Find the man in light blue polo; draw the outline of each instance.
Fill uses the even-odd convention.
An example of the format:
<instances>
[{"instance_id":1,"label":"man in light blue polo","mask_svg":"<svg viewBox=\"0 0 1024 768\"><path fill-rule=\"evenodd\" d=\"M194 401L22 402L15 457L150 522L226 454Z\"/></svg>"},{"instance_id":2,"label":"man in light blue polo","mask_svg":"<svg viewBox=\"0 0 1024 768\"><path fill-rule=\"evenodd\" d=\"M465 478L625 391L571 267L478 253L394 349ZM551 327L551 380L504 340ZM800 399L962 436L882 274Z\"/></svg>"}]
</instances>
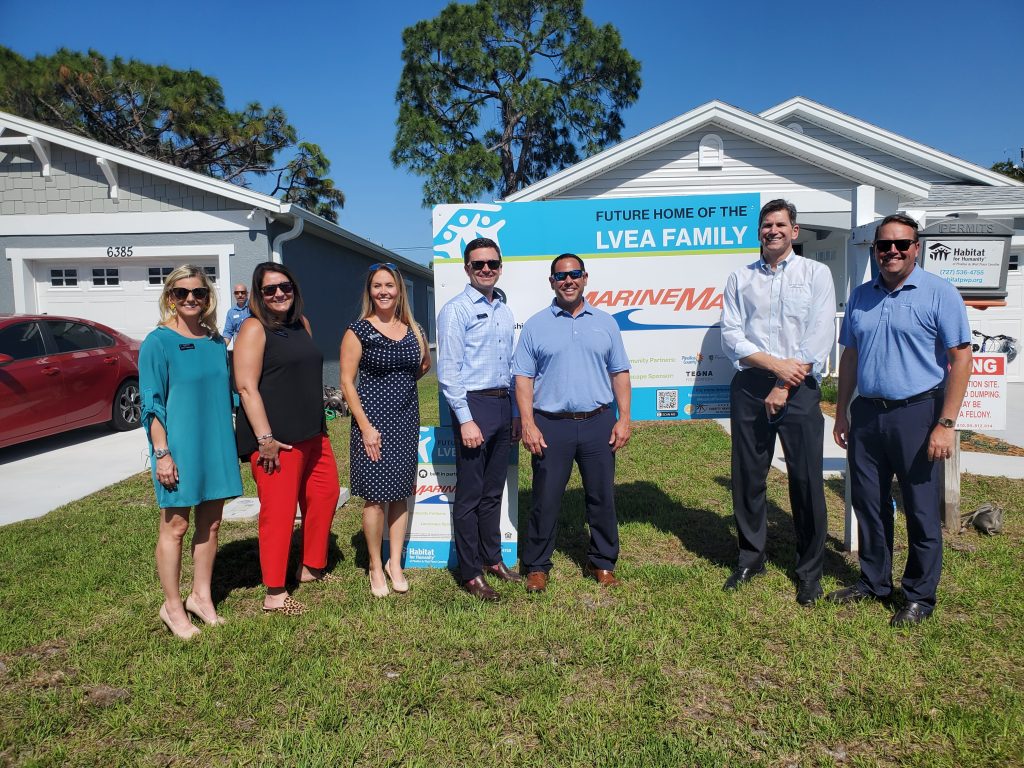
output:
<instances>
[{"instance_id":1,"label":"man in light blue polo","mask_svg":"<svg viewBox=\"0 0 1024 768\"><path fill-rule=\"evenodd\" d=\"M222 334L230 349L233 345L233 339L237 334L243 321L250 316L250 310L248 304L248 292L245 284L236 284L233 290L233 294L236 304L227 310L225 324Z\"/></svg>"},{"instance_id":2,"label":"man in light blue polo","mask_svg":"<svg viewBox=\"0 0 1024 768\"><path fill-rule=\"evenodd\" d=\"M832 593L826 599L843 605L868 599L887 600L892 592L894 517L890 494L893 474L899 481L908 532L908 557L902 580L905 602L889 622L896 627L916 626L934 611L942 561L939 463L952 455L956 422L972 368L971 334L963 299L948 281L916 265L919 248L917 221L900 213L885 217L875 232L874 250L879 269L879 277L854 289L848 303L839 341L845 346L840 362L837 410L833 437L839 446L848 450L852 503L859 524L861 577L855 585ZM846 414L856 384L859 395Z\"/></svg>"},{"instance_id":3,"label":"man in light blue polo","mask_svg":"<svg viewBox=\"0 0 1024 768\"><path fill-rule=\"evenodd\" d=\"M604 587L619 584L614 572L620 548L614 501L615 452L628 443L631 434L629 362L617 324L610 315L592 307L583 297L588 278L582 258L568 252L552 261L549 282L555 294L552 304L529 319L523 328L511 367L516 380L516 396L522 421L522 442L532 455L533 483L533 509L525 536L520 539L520 558L527 575L527 592L544 592L550 572L559 512L574 460L579 467L586 497L586 515L591 534L586 572Z\"/></svg>"},{"instance_id":4,"label":"man in light blue polo","mask_svg":"<svg viewBox=\"0 0 1024 768\"><path fill-rule=\"evenodd\" d=\"M453 508L453 533L459 565L459 581L468 593L486 602L500 599L484 578L484 572L505 581L519 582L523 578L505 565L501 557L500 518L501 499L505 487L511 440L519 439L519 420L511 395L511 360L514 336L514 315L494 290L503 268L498 244L487 238L476 238L464 247L464 268L469 281L463 292L445 304L438 317L438 381L451 410L456 437L457 488Z\"/></svg>"}]
</instances>

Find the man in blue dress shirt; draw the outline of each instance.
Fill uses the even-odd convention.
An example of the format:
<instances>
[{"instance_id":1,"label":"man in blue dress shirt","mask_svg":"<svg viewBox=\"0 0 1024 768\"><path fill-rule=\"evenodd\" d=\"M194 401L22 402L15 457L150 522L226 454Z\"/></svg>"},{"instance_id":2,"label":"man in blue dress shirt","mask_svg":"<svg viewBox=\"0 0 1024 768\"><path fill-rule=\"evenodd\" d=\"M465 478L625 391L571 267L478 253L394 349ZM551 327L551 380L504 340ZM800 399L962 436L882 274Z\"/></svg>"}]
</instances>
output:
<instances>
[{"instance_id":1,"label":"man in blue dress shirt","mask_svg":"<svg viewBox=\"0 0 1024 768\"><path fill-rule=\"evenodd\" d=\"M840 363L836 421L833 436L839 446L848 450L852 503L859 524L861 577L855 585L830 594L827 599L842 604L869 599L888 600L892 592L894 517L890 494L893 474L899 481L910 544L901 586L906 602L890 619L893 627L914 626L930 616L935 606L942 561L939 463L952 455L956 422L972 368L971 333L963 300L950 282L916 265L919 249L917 221L900 213L885 217L875 232L874 250L879 269L879 277L854 289L848 303L840 337L844 349ZM859 395L846 414L856 385Z\"/></svg>"},{"instance_id":2,"label":"man in blue dress shirt","mask_svg":"<svg viewBox=\"0 0 1024 768\"><path fill-rule=\"evenodd\" d=\"M732 496L739 548L738 564L723 586L729 592L765 571L767 528L766 483L777 435L781 440L786 459L790 502L796 536L797 603L810 607L823 595L820 583L828 525L822 470L824 430L819 384L823 367L834 341L835 295L831 273L826 266L795 254L792 245L799 232L795 206L779 198L764 204L759 216L760 259L730 274L723 296L722 346L738 371L732 380L730 398L732 442Z\"/></svg>"},{"instance_id":3,"label":"man in blue dress shirt","mask_svg":"<svg viewBox=\"0 0 1024 768\"><path fill-rule=\"evenodd\" d=\"M243 321L250 316L250 310L248 304L248 292L245 284L236 284L233 290L233 294L236 304L227 311L225 323L222 335L230 349L233 345L233 338L237 335Z\"/></svg>"},{"instance_id":4,"label":"man in blue dress shirt","mask_svg":"<svg viewBox=\"0 0 1024 768\"><path fill-rule=\"evenodd\" d=\"M590 538L586 572L605 587L619 584L614 572L620 550L614 499L615 452L628 443L631 434L629 362L616 321L608 314L594 308L583 298L588 276L582 259L573 254L563 254L552 261L549 282L555 294L552 304L529 319L524 325L513 360L512 371L516 378L516 396L522 420L522 441L532 455L533 483L533 508L525 537L521 537L521 562L527 574L527 592L542 592L547 586L561 501L575 460L583 481Z\"/></svg>"},{"instance_id":5,"label":"man in blue dress shirt","mask_svg":"<svg viewBox=\"0 0 1024 768\"><path fill-rule=\"evenodd\" d=\"M459 579L465 591L484 601L497 601L499 596L484 579L484 571L505 581L521 581L523 577L506 567L501 557L500 514L502 495L505 487L511 441L519 438L520 424L511 395L511 361L515 324L513 314L494 290L502 269L500 250L492 239L478 238L467 243L464 250L464 268L469 281L463 292L445 304L438 317L438 377L440 388L451 410L456 440L457 489L453 510L454 540L459 563Z\"/></svg>"}]
</instances>

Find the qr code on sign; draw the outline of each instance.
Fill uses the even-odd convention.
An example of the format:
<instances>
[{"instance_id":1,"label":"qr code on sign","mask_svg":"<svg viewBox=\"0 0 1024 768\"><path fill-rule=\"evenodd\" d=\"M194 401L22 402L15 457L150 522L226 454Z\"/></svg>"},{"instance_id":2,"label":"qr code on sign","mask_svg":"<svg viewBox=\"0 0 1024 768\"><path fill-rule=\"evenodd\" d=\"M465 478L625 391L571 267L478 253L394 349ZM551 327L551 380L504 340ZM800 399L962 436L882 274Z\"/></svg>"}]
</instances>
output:
<instances>
[{"instance_id":1,"label":"qr code on sign","mask_svg":"<svg viewBox=\"0 0 1024 768\"><path fill-rule=\"evenodd\" d=\"M659 389L656 393L656 407L658 411L674 411L678 410L678 391L674 389Z\"/></svg>"}]
</instances>

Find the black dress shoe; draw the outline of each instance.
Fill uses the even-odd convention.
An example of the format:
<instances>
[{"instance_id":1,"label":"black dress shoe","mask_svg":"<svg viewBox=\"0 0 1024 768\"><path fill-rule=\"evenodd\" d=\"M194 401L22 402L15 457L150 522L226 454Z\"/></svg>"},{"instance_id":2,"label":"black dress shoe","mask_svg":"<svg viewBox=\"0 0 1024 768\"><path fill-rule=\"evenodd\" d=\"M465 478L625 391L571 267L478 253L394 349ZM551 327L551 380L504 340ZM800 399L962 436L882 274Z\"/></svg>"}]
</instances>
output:
<instances>
[{"instance_id":1,"label":"black dress shoe","mask_svg":"<svg viewBox=\"0 0 1024 768\"><path fill-rule=\"evenodd\" d=\"M462 588L473 596L481 600L489 602L496 602L500 599L498 593L493 590L487 583L482 575L463 583Z\"/></svg>"},{"instance_id":2,"label":"black dress shoe","mask_svg":"<svg viewBox=\"0 0 1024 768\"><path fill-rule=\"evenodd\" d=\"M916 602L907 602L900 610L895 613L890 622L891 626L896 627L911 627L919 624L930 616L931 612L927 607L920 603Z\"/></svg>"},{"instance_id":3,"label":"black dress shoe","mask_svg":"<svg viewBox=\"0 0 1024 768\"><path fill-rule=\"evenodd\" d=\"M504 581L511 582L519 582L523 581L523 577L519 574L509 569L502 561L497 564L484 566L483 570L487 573L492 575Z\"/></svg>"},{"instance_id":4,"label":"black dress shoe","mask_svg":"<svg viewBox=\"0 0 1024 768\"><path fill-rule=\"evenodd\" d=\"M796 597L796 601L802 606L809 607L813 607L817 600L822 597L823 591L818 580L813 580L809 581L800 581Z\"/></svg>"},{"instance_id":5,"label":"black dress shoe","mask_svg":"<svg viewBox=\"0 0 1024 768\"><path fill-rule=\"evenodd\" d=\"M838 590L828 594L825 599L830 602L841 605L857 603L869 599L877 599L875 596L857 586L853 586Z\"/></svg>"},{"instance_id":6,"label":"black dress shoe","mask_svg":"<svg viewBox=\"0 0 1024 768\"><path fill-rule=\"evenodd\" d=\"M734 591L741 585L766 572L765 566L763 564L755 568L736 568L723 584L723 591Z\"/></svg>"}]
</instances>

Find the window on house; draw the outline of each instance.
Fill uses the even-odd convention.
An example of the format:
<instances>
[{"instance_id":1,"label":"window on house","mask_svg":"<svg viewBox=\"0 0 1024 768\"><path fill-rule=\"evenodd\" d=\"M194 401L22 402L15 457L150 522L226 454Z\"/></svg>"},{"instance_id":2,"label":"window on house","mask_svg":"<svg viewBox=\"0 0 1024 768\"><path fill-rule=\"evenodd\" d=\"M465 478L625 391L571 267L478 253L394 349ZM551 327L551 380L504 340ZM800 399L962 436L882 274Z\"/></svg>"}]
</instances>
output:
<instances>
[{"instance_id":1,"label":"window on house","mask_svg":"<svg viewBox=\"0 0 1024 768\"><path fill-rule=\"evenodd\" d=\"M204 266L203 270L210 282L216 284L217 280L217 268L214 266Z\"/></svg>"},{"instance_id":2,"label":"window on house","mask_svg":"<svg viewBox=\"0 0 1024 768\"><path fill-rule=\"evenodd\" d=\"M174 267L148 267L149 285L154 286L162 286L166 277L173 271Z\"/></svg>"},{"instance_id":3,"label":"window on house","mask_svg":"<svg viewBox=\"0 0 1024 768\"><path fill-rule=\"evenodd\" d=\"M50 284L54 287L72 287L77 286L77 269L50 269Z\"/></svg>"},{"instance_id":4,"label":"window on house","mask_svg":"<svg viewBox=\"0 0 1024 768\"><path fill-rule=\"evenodd\" d=\"M119 286L119 268L98 268L92 270L93 286Z\"/></svg>"}]
</instances>

